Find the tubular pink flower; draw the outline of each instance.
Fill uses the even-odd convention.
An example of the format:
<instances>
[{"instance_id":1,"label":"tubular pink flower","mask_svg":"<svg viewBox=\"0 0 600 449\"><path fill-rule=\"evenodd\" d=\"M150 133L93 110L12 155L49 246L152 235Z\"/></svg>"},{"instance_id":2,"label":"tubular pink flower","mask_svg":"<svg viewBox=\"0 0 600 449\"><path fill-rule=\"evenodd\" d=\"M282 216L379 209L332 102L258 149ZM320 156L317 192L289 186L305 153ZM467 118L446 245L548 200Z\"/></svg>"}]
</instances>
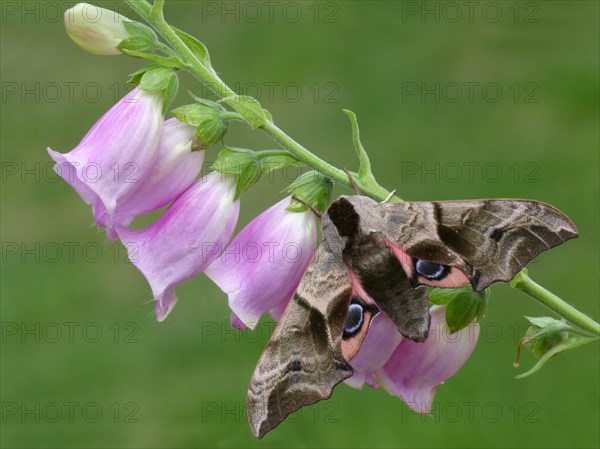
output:
<instances>
[{"instance_id":1,"label":"tubular pink flower","mask_svg":"<svg viewBox=\"0 0 600 449\"><path fill-rule=\"evenodd\" d=\"M146 228L136 231L121 227L117 227L117 233L128 250L129 258L147 279L151 287L156 304L157 321L163 321L172 310L177 300L174 291L176 285L202 272L215 260L231 238L237 222L239 211L239 200L235 200L235 180L214 172L199 180L174 201L161 218Z\"/></svg>"},{"instance_id":2,"label":"tubular pink flower","mask_svg":"<svg viewBox=\"0 0 600 449\"><path fill-rule=\"evenodd\" d=\"M111 231L116 210L145 180L153 165L163 127L162 112L162 94L151 94L136 88L123 98L101 117L85 136L76 148L66 154L61 154L48 148L49 155L56 163L54 170L73 187L84 201L92 206L96 223L106 228L110 237L116 237Z\"/></svg>"},{"instance_id":3,"label":"tubular pink flower","mask_svg":"<svg viewBox=\"0 0 600 449\"><path fill-rule=\"evenodd\" d=\"M422 343L415 343L408 339L403 339L378 375L380 381L386 390L392 394L398 396L412 409L420 413L428 413L430 409L438 385L454 375L467 361L475 347L479 334L479 323L473 323L454 334L451 334L445 319L446 306L433 306L431 310L431 322L428 339Z\"/></svg>"},{"instance_id":4,"label":"tubular pink flower","mask_svg":"<svg viewBox=\"0 0 600 449\"><path fill-rule=\"evenodd\" d=\"M116 212L115 222L124 226L128 225L135 216L150 212L163 207L183 193L194 181L200 172L205 155L205 151L192 151L192 142L195 128L176 119L172 118L164 122L164 128L153 164L145 180L123 203Z\"/></svg>"},{"instance_id":5,"label":"tubular pink flower","mask_svg":"<svg viewBox=\"0 0 600 449\"><path fill-rule=\"evenodd\" d=\"M390 318L384 312L380 310L379 314L373 318L366 336L356 356L350 360L350 364L354 370L353 376L344 381L354 388L361 388L366 384L372 387L377 387L376 373L385 365L394 351L402 340L402 336L398 331L396 326Z\"/></svg>"},{"instance_id":6,"label":"tubular pink flower","mask_svg":"<svg viewBox=\"0 0 600 449\"><path fill-rule=\"evenodd\" d=\"M214 281L228 296L229 305L234 315L232 322L236 327L244 326L253 329L262 315L269 310L278 319L294 293L314 254L317 234L317 221L312 211L298 212L287 211L291 197L287 197L262 213L246 226L235 238L223 253L206 270L206 275Z\"/></svg>"}]
</instances>

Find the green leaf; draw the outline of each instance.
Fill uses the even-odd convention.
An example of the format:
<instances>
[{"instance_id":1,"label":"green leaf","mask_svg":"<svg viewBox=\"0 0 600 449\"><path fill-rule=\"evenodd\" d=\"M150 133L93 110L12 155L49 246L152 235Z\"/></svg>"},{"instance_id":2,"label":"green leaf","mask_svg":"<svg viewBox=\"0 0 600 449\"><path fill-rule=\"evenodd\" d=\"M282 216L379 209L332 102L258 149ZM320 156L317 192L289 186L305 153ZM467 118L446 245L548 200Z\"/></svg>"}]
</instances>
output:
<instances>
[{"instance_id":1,"label":"green leaf","mask_svg":"<svg viewBox=\"0 0 600 449\"><path fill-rule=\"evenodd\" d=\"M467 291L470 286L463 286L465 287L455 289L441 288L430 288L428 294L429 299L433 304L438 305L446 305L459 294L463 291Z\"/></svg>"},{"instance_id":2,"label":"green leaf","mask_svg":"<svg viewBox=\"0 0 600 449\"><path fill-rule=\"evenodd\" d=\"M431 302L437 305L447 305L446 312L446 320L452 334L464 328L474 320L480 321L485 314L489 294L488 290L478 293L473 290L470 283L462 287L454 289L440 288L434 288L430 289L428 295Z\"/></svg>"},{"instance_id":3,"label":"green leaf","mask_svg":"<svg viewBox=\"0 0 600 449\"><path fill-rule=\"evenodd\" d=\"M266 117L269 122L273 123L273 119L271 114L268 110L263 108L263 113L264 113Z\"/></svg>"},{"instance_id":4,"label":"green leaf","mask_svg":"<svg viewBox=\"0 0 600 449\"><path fill-rule=\"evenodd\" d=\"M143 38L150 42L158 43L158 39L153 29L148 26L144 24L139 22L126 20L123 24L127 32L133 37Z\"/></svg>"},{"instance_id":5,"label":"green leaf","mask_svg":"<svg viewBox=\"0 0 600 449\"><path fill-rule=\"evenodd\" d=\"M573 349L586 343L598 340L597 336L589 334L588 332L573 325L564 320L559 320L549 317L525 317L532 325L527 330L524 337L519 341L519 355L514 365L518 367L518 359L520 355L520 348L523 345L530 349L539 360L533 368L526 372L517 376L516 379L527 377L541 369L548 361L558 354L567 350Z\"/></svg>"},{"instance_id":6,"label":"green leaf","mask_svg":"<svg viewBox=\"0 0 600 449\"><path fill-rule=\"evenodd\" d=\"M221 101L229 104L249 123L251 127L255 129L265 125L269 120L263 109L258 101L250 96L237 95L235 96L227 97L221 100Z\"/></svg>"},{"instance_id":7,"label":"green leaf","mask_svg":"<svg viewBox=\"0 0 600 449\"><path fill-rule=\"evenodd\" d=\"M525 318L533 325L541 329L550 330L567 330L572 327L564 321L549 317L530 317L526 316Z\"/></svg>"},{"instance_id":8,"label":"green leaf","mask_svg":"<svg viewBox=\"0 0 600 449\"><path fill-rule=\"evenodd\" d=\"M479 298L478 298L473 295L465 294L457 296L448 303L446 311L446 319L451 333L457 332L465 327L475 319L477 315Z\"/></svg>"},{"instance_id":9,"label":"green leaf","mask_svg":"<svg viewBox=\"0 0 600 449\"><path fill-rule=\"evenodd\" d=\"M353 141L359 161L358 177L362 180L375 180L371 171L371 164L368 155L361 142L359 128L355 113L344 108L343 111L349 118L351 122L352 129Z\"/></svg>"},{"instance_id":10,"label":"green leaf","mask_svg":"<svg viewBox=\"0 0 600 449\"><path fill-rule=\"evenodd\" d=\"M587 343L598 340L598 337L585 337L578 335L572 335L561 340L545 351L533 368L526 372L514 377L517 379L521 379L529 376L540 370L545 364L558 354L565 351L573 349Z\"/></svg>"},{"instance_id":11,"label":"green leaf","mask_svg":"<svg viewBox=\"0 0 600 449\"><path fill-rule=\"evenodd\" d=\"M220 108L220 110L225 111L227 111L226 110L220 103L200 97L200 96L195 95L192 91L188 90L188 94L198 103L208 106L216 108Z\"/></svg>"},{"instance_id":12,"label":"green leaf","mask_svg":"<svg viewBox=\"0 0 600 449\"><path fill-rule=\"evenodd\" d=\"M485 316L486 310L487 312L488 300L491 293L491 291L489 288L484 290L480 296L480 300L478 304L476 319L477 322L481 322Z\"/></svg>"},{"instance_id":13,"label":"green leaf","mask_svg":"<svg viewBox=\"0 0 600 449\"><path fill-rule=\"evenodd\" d=\"M228 147L220 151L217 159L213 165L213 169L222 173L230 175L235 175L237 179L237 193L236 197L247 190L259 180L262 175L276 169L292 164L297 164L300 162L292 155L287 153L283 150L273 150L253 151L248 149L232 147Z\"/></svg>"},{"instance_id":14,"label":"green leaf","mask_svg":"<svg viewBox=\"0 0 600 449\"><path fill-rule=\"evenodd\" d=\"M200 61L206 68L211 68L211 64L209 54L207 48L199 40L185 32L177 28L172 26L172 28L179 37L184 43Z\"/></svg>"}]
</instances>

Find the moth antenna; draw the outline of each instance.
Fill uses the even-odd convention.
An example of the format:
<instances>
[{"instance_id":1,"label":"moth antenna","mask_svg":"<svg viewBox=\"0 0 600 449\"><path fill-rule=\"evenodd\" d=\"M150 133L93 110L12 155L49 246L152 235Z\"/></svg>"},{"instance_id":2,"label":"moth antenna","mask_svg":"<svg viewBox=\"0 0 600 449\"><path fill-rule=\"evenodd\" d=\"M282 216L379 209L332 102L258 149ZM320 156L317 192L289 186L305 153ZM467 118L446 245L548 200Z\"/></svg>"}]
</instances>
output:
<instances>
[{"instance_id":1,"label":"moth antenna","mask_svg":"<svg viewBox=\"0 0 600 449\"><path fill-rule=\"evenodd\" d=\"M390 192L386 198L380 203L382 204L387 203L396 193L396 192L395 188L394 190Z\"/></svg>"},{"instance_id":2,"label":"moth antenna","mask_svg":"<svg viewBox=\"0 0 600 449\"><path fill-rule=\"evenodd\" d=\"M348 170L344 167L343 170L346 174L348 177L349 181L351 184L354 190L357 195L362 195L362 193L359 188L354 179Z\"/></svg>"},{"instance_id":3,"label":"moth antenna","mask_svg":"<svg viewBox=\"0 0 600 449\"><path fill-rule=\"evenodd\" d=\"M321 219L323 214L314 206L301 199L295 195L292 195L292 199L293 199L309 208L319 219Z\"/></svg>"}]
</instances>

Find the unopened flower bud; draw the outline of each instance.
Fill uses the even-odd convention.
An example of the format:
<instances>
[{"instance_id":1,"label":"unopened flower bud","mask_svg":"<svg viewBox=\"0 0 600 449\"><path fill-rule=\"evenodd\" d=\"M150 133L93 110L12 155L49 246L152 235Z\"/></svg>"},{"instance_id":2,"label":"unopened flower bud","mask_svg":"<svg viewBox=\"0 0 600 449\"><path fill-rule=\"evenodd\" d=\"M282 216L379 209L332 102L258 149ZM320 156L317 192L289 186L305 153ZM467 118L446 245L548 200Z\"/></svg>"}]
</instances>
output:
<instances>
[{"instance_id":1,"label":"unopened flower bud","mask_svg":"<svg viewBox=\"0 0 600 449\"><path fill-rule=\"evenodd\" d=\"M101 55L116 55L122 53L117 48L120 42L131 36L126 29L125 24L131 20L113 11L85 3L80 3L66 11L64 17L66 30L71 39L78 45L85 50L91 53Z\"/></svg>"}]
</instances>

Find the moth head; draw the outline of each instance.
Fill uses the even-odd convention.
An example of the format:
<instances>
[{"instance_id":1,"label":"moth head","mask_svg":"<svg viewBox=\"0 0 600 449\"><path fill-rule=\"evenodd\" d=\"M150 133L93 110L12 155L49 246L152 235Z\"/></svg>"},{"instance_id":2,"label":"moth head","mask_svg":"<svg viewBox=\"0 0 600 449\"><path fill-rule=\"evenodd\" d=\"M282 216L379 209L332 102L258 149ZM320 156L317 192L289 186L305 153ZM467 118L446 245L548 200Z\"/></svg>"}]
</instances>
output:
<instances>
[{"instance_id":1,"label":"moth head","mask_svg":"<svg viewBox=\"0 0 600 449\"><path fill-rule=\"evenodd\" d=\"M359 195L342 196L332 203L322 218L322 228L324 236L332 249L342 251L349 240L355 240L368 235L377 229L377 218L379 214L377 209L372 206L379 204L367 197Z\"/></svg>"}]
</instances>

